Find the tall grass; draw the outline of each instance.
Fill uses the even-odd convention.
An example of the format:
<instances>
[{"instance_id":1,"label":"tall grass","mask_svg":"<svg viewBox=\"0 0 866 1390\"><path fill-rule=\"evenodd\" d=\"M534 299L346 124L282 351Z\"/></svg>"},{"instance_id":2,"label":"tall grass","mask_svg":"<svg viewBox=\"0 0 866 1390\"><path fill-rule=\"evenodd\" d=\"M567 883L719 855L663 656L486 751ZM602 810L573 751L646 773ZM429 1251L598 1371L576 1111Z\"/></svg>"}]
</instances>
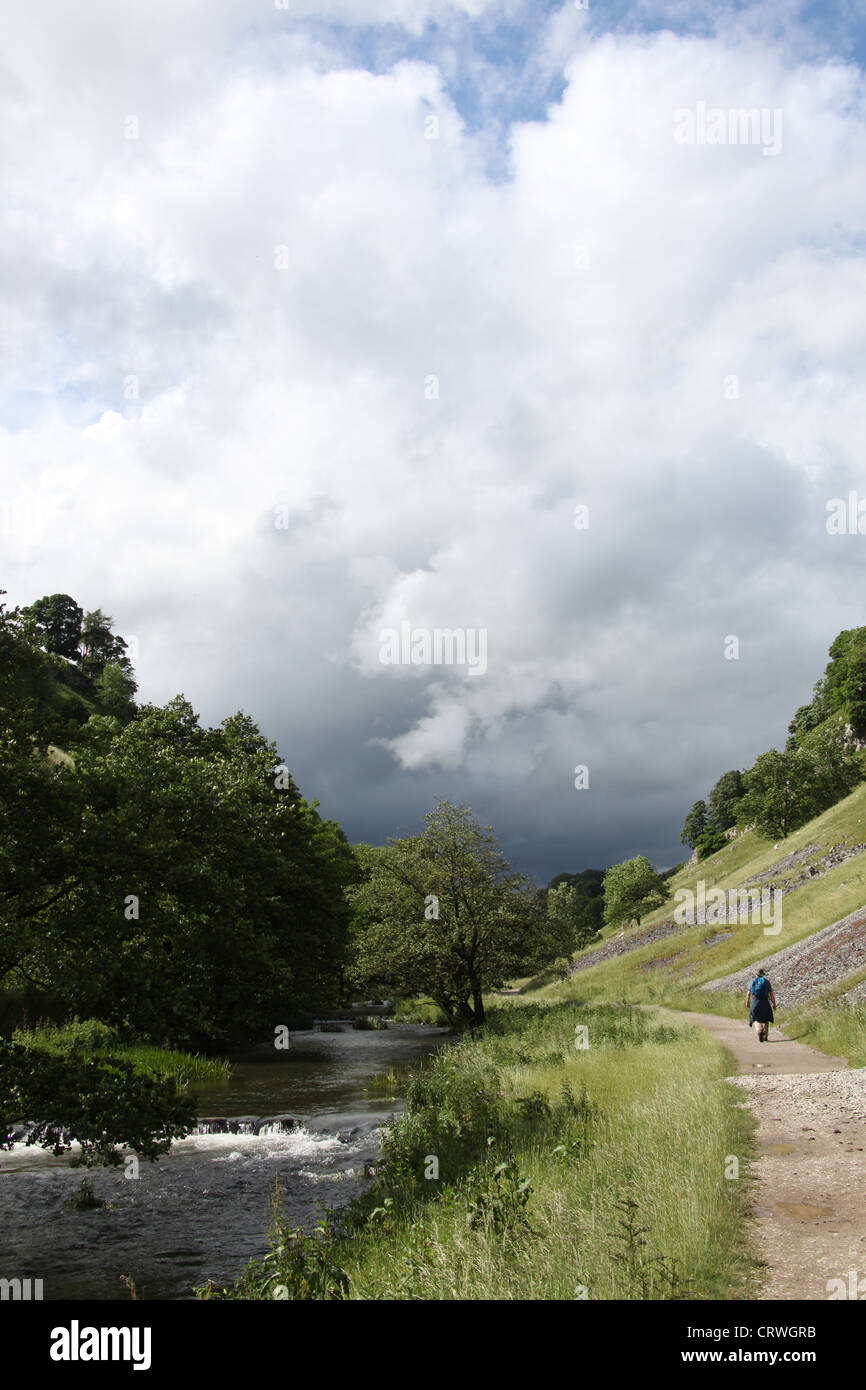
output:
<instances>
[{"instance_id":1,"label":"tall grass","mask_svg":"<svg viewBox=\"0 0 866 1390\"><path fill-rule=\"evenodd\" d=\"M27 1029L17 1029L10 1040L20 1045L59 1054L69 1054L75 1050L82 1051L93 1057L116 1057L130 1062L141 1073L171 1077L182 1088L201 1081L217 1081L229 1079L234 1068L228 1059L207 1057L182 1051L141 1044L119 1044L111 1027L92 1019L81 1021L76 1018L65 1024L43 1023Z\"/></svg>"},{"instance_id":2,"label":"tall grass","mask_svg":"<svg viewBox=\"0 0 866 1390\"><path fill-rule=\"evenodd\" d=\"M847 1058L851 1066L859 1067L866 1066L866 1003L847 1004L841 1000L831 1000L816 1006L809 1006L794 1011L785 1025L787 1035L831 1055Z\"/></svg>"},{"instance_id":3,"label":"tall grass","mask_svg":"<svg viewBox=\"0 0 866 1390\"><path fill-rule=\"evenodd\" d=\"M431 1300L718 1299L747 1296L753 1269L744 1234L752 1121L737 1090L725 1082L725 1056L702 1032L678 1026L659 1027L653 1016L611 1005L592 1007L567 999L493 1006L485 1030L460 1040L409 1072L405 1112L384 1131L382 1176L344 1219L341 1239L328 1232L326 1292L314 1253L310 1286L297 1283L297 1260L308 1237L274 1223L270 1261L258 1270L251 1266L236 1288L208 1296L267 1297L290 1262L292 1297ZM732 1155L740 1162L740 1178L726 1178ZM588 1028L587 1049L576 1047L578 1026Z\"/></svg>"}]
</instances>

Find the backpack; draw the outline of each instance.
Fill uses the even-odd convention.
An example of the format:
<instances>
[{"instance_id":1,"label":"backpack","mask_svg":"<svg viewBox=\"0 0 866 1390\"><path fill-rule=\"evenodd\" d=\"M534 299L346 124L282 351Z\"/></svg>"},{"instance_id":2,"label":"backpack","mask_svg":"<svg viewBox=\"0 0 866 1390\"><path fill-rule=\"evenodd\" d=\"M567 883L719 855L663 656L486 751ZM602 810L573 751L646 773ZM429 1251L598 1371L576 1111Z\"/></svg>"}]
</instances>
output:
<instances>
[{"instance_id":1,"label":"backpack","mask_svg":"<svg viewBox=\"0 0 866 1390\"><path fill-rule=\"evenodd\" d=\"M766 998L770 987L769 980L764 976L752 979L750 987L752 997L754 1001L762 1000Z\"/></svg>"}]
</instances>

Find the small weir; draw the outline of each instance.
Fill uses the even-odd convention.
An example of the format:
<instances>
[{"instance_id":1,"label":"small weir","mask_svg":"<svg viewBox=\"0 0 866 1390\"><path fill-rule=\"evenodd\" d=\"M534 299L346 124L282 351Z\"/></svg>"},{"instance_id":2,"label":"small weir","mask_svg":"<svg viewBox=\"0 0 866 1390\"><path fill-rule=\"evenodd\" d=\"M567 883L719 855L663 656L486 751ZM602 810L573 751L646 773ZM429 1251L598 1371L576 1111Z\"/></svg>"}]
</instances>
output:
<instances>
[{"instance_id":1,"label":"small weir","mask_svg":"<svg viewBox=\"0 0 866 1390\"><path fill-rule=\"evenodd\" d=\"M130 1277L140 1299L191 1299L194 1286L210 1279L221 1286L235 1280L247 1262L266 1254L269 1205L275 1182L279 1180L284 1218L293 1226L313 1228L323 1207L338 1211L368 1186L379 1158L379 1130L402 1106L376 1079L438 1049L449 1037L446 1029L405 1025L355 1029L353 1018L321 1021L324 1027L292 1034L288 1052L258 1051L237 1062L230 1079L196 1086L199 1118L192 1133L156 1163L141 1161L86 1173L103 1207L88 1211L74 1210L66 1203L79 1187L85 1170L69 1168L69 1161L24 1143L26 1131L22 1126L12 1151L0 1154L0 1278L42 1279L43 1299L128 1299Z\"/></svg>"}]
</instances>

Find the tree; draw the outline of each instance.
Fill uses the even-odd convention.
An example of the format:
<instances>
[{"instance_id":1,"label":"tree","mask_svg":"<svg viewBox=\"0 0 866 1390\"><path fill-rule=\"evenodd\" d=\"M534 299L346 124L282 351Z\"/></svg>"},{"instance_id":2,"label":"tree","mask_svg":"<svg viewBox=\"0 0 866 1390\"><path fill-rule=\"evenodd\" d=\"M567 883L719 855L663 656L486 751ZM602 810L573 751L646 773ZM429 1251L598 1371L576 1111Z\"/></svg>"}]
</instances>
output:
<instances>
[{"instance_id":1,"label":"tree","mask_svg":"<svg viewBox=\"0 0 866 1390\"><path fill-rule=\"evenodd\" d=\"M725 773L717 782L710 793L709 800L708 823L717 831L727 830L736 824L736 807L744 792L741 773L737 769Z\"/></svg>"},{"instance_id":2,"label":"tree","mask_svg":"<svg viewBox=\"0 0 866 1390\"><path fill-rule=\"evenodd\" d=\"M365 877L348 892L354 913L350 975L359 988L427 997L437 1004L453 1027L474 1027L484 1021L483 991L501 986L510 975L536 958L545 926L527 879L513 871L499 851L490 828L479 827L468 807L455 807L443 800L425 819L425 830L418 836L392 840L384 847L355 847Z\"/></svg>"},{"instance_id":3,"label":"tree","mask_svg":"<svg viewBox=\"0 0 866 1390\"><path fill-rule=\"evenodd\" d=\"M663 882L646 857L640 855L607 869L604 882L605 902L605 921L609 925L637 918L638 924L643 914L664 903L667 898L667 892Z\"/></svg>"},{"instance_id":4,"label":"tree","mask_svg":"<svg viewBox=\"0 0 866 1390\"><path fill-rule=\"evenodd\" d=\"M799 707L788 727L789 737L786 744L786 751L790 751L798 745L802 737L827 719L833 712L833 705L826 675L813 686L813 698L809 704Z\"/></svg>"},{"instance_id":5,"label":"tree","mask_svg":"<svg viewBox=\"0 0 866 1390\"><path fill-rule=\"evenodd\" d=\"M356 862L344 834L304 800L276 750L243 713L233 716L216 729L205 729L182 696L162 709L150 705L122 721L107 714L93 715L79 731L72 760L46 756L45 709L35 694L45 662L20 615L0 612L0 986L52 993L70 1013L110 1022L127 1037L207 1049L264 1036L276 1023L292 1023L337 1000L349 919L343 888L357 876Z\"/></svg>"},{"instance_id":6,"label":"tree","mask_svg":"<svg viewBox=\"0 0 866 1390\"><path fill-rule=\"evenodd\" d=\"M717 829L715 825L709 824L696 842L695 848L698 861L702 861L727 845L728 841L723 831Z\"/></svg>"},{"instance_id":7,"label":"tree","mask_svg":"<svg viewBox=\"0 0 866 1390\"><path fill-rule=\"evenodd\" d=\"M743 776L745 792L737 808L737 820L739 825L754 823L759 833L770 838L784 837L809 817L803 815L796 775L796 752L782 753L772 749L757 758L755 764Z\"/></svg>"},{"instance_id":8,"label":"tree","mask_svg":"<svg viewBox=\"0 0 866 1390\"><path fill-rule=\"evenodd\" d=\"M825 673L826 690L832 708L841 713L858 738L866 736L866 626L841 632L830 646L829 653L831 659Z\"/></svg>"},{"instance_id":9,"label":"tree","mask_svg":"<svg viewBox=\"0 0 866 1390\"><path fill-rule=\"evenodd\" d=\"M854 751L845 729L845 714L826 721L802 736L799 746L781 753L774 749L760 756L744 777L745 794L737 808L738 824L754 822L760 834L773 838L783 838L851 792L863 777L863 757Z\"/></svg>"},{"instance_id":10,"label":"tree","mask_svg":"<svg viewBox=\"0 0 866 1390\"><path fill-rule=\"evenodd\" d=\"M23 612L34 620L40 641L47 651L72 659L77 657L79 644L81 640L83 611L69 594L55 594L39 599Z\"/></svg>"},{"instance_id":11,"label":"tree","mask_svg":"<svg viewBox=\"0 0 866 1390\"><path fill-rule=\"evenodd\" d=\"M863 778L864 755L856 750L847 732L845 715L838 715L825 721L802 737L798 765L802 769L804 809L808 819L850 794Z\"/></svg>"},{"instance_id":12,"label":"tree","mask_svg":"<svg viewBox=\"0 0 866 1390\"><path fill-rule=\"evenodd\" d=\"M107 714L126 722L135 714L135 708L132 698L137 688L136 683L117 662L112 661L107 663L95 682L97 696L100 708Z\"/></svg>"},{"instance_id":13,"label":"tree","mask_svg":"<svg viewBox=\"0 0 866 1390\"><path fill-rule=\"evenodd\" d=\"M603 891L603 882L606 870L589 868L575 873L561 873L554 876L548 886L548 890L555 890L562 882L575 889L579 899L585 906L595 932L599 932L604 922L603 913L604 902Z\"/></svg>"},{"instance_id":14,"label":"tree","mask_svg":"<svg viewBox=\"0 0 866 1390\"><path fill-rule=\"evenodd\" d=\"M237 713L216 729L202 728L192 707L179 696L164 708L146 706L124 727L105 715L89 721L89 743L76 751L76 771L85 801L74 889L66 896L30 957L30 972L46 985L61 979L68 1011L100 1019L140 1039L208 1050L267 1035L276 1023L291 1023L336 1000L349 916L343 889L357 873L350 847L301 795L277 753L247 716Z\"/></svg>"},{"instance_id":15,"label":"tree","mask_svg":"<svg viewBox=\"0 0 866 1390\"><path fill-rule=\"evenodd\" d=\"M706 803L702 800L698 800L692 807L686 817L681 834L681 843L688 843L693 850L699 838L703 833L707 825L708 813Z\"/></svg>"},{"instance_id":16,"label":"tree","mask_svg":"<svg viewBox=\"0 0 866 1390\"><path fill-rule=\"evenodd\" d=\"M117 664L125 675L131 676L132 668L129 659L126 655L127 647L125 640L112 632L113 618L99 609L84 614L81 634L81 649L80 664L82 671L94 681L100 677L109 663Z\"/></svg>"},{"instance_id":17,"label":"tree","mask_svg":"<svg viewBox=\"0 0 866 1390\"><path fill-rule=\"evenodd\" d=\"M570 957L598 935L598 929L588 902L573 885L561 881L558 886L547 891L547 907L548 927L545 944L545 953L548 957Z\"/></svg>"},{"instance_id":18,"label":"tree","mask_svg":"<svg viewBox=\"0 0 866 1390\"><path fill-rule=\"evenodd\" d=\"M185 1137L195 1122L195 1098L179 1093L174 1079L137 1073L131 1063L118 1058L91 1057L76 1049L64 1056L41 1049L0 1041L0 1152L15 1143L14 1124L24 1116L32 1121L25 1143L51 1149L57 1157L75 1142L80 1144L80 1155L71 1161L72 1166L117 1166L124 1160L116 1145L131 1148L146 1159L155 1160L169 1149L173 1139Z\"/></svg>"},{"instance_id":19,"label":"tree","mask_svg":"<svg viewBox=\"0 0 866 1390\"><path fill-rule=\"evenodd\" d=\"M49 663L39 649L33 621L17 609L9 611L0 602L0 985L17 971L18 983L33 982L26 965L44 933L46 921L75 883L74 857L81 824L80 785L66 763L48 758L47 747L56 730L49 699L54 684Z\"/></svg>"}]
</instances>

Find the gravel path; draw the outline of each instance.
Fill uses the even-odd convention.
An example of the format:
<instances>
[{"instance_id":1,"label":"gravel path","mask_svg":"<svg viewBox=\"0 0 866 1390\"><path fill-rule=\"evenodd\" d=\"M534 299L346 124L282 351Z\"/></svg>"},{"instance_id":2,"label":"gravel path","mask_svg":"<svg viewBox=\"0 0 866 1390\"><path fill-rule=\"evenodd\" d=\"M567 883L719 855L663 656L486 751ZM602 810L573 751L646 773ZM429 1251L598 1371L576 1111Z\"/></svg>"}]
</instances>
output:
<instances>
[{"instance_id":1,"label":"gravel path","mask_svg":"<svg viewBox=\"0 0 866 1390\"><path fill-rule=\"evenodd\" d=\"M850 1069L845 1059L834 1058L784 1037L778 1028L770 1027L770 1042L761 1045L746 1024L712 1015L659 1010L703 1027L733 1054L739 1074L732 1077L758 1120L756 1139L759 1156L751 1171L756 1181L752 1200L753 1248L764 1264L758 1297L763 1300L821 1300L866 1298L866 1205L862 1199L866 1167L866 1068Z\"/></svg>"}]
</instances>

